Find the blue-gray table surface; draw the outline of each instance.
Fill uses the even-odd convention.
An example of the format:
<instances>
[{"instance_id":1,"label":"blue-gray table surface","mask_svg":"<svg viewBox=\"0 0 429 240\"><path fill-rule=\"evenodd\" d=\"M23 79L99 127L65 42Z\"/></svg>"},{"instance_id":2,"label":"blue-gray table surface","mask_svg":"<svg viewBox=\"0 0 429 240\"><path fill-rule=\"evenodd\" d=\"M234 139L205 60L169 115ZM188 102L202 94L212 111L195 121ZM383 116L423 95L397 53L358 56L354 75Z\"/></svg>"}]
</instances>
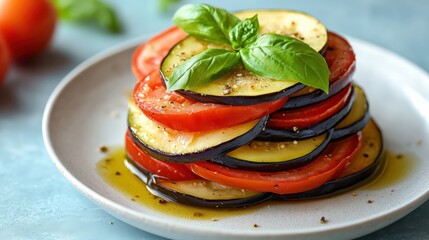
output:
<instances>
[{"instance_id":1,"label":"blue-gray table surface","mask_svg":"<svg viewBox=\"0 0 429 240\"><path fill-rule=\"evenodd\" d=\"M41 130L42 116L47 99L55 87L66 74L84 60L99 52L126 40L146 34L158 32L172 24L170 19L174 9L167 13L160 13L157 8L156 0L109 0L119 15L125 28L123 34L111 35L88 26L60 23L50 49L34 63L13 67L4 86L0 90L0 239L163 239L130 226L118 220L106 213L75 190L57 170L51 161L44 147ZM339 0L309 1L291 0L287 1L273 0L257 0L235 1L226 0L210 1L188 1L180 3L205 2L232 10L238 10L256 8L273 8L294 9L310 13L318 18L332 30L371 42L392 51L413 62L428 72L429 68L429 49L427 45L429 41L429 1L425 0L404 1L400 0L363 0L349 1ZM429 239L429 201L404 218L385 228L366 236L360 239Z\"/></svg>"}]
</instances>

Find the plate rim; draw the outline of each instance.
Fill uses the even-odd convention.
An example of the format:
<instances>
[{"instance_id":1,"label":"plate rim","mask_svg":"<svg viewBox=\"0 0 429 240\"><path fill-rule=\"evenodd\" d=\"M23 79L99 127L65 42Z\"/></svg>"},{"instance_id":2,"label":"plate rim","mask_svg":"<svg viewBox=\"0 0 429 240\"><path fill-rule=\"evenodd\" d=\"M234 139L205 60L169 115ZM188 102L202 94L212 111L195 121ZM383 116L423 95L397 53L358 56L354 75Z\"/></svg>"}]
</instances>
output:
<instances>
[{"instance_id":1,"label":"plate rim","mask_svg":"<svg viewBox=\"0 0 429 240\"><path fill-rule=\"evenodd\" d=\"M56 100L60 97L62 92L80 73L103 60L107 58L136 47L154 34L147 34L131 39L102 51L89 58L78 65L63 78L55 88L49 97L44 110L42 120L42 132L44 144L49 156L61 174L80 192L94 203L102 208L107 212L125 222L142 230L163 236L167 236L159 233L161 231L152 231L147 229L143 229L139 226L129 221L129 216L135 221L140 221L152 225L153 227L162 225L161 232L164 227L170 230L166 233L180 231L181 234L188 233L197 234L194 236L207 236L207 234L215 234L220 237L227 237L234 238L238 237L259 238L263 237L288 238L308 237L314 234L318 236L321 234L327 235L336 232L352 232L357 225L361 227L368 227L369 230L355 236L361 236L386 226L396 221L412 211L429 199L429 189L427 189L410 201L384 212L368 216L363 219L330 225L326 225L314 227L274 230L258 229L258 231L246 231L229 229L226 231L222 229L204 228L196 229L189 226L173 224L171 220L165 221L155 216L145 214L129 208L102 195L85 184L67 169L53 147L49 129L50 119ZM347 39L352 42L352 46L357 44L374 49L379 52L397 61L401 61L418 72L429 80L429 75L424 69L396 53L364 40L345 35ZM393 217L376 227L374 223L389 216Z\"/></svg>"}]
</instances>

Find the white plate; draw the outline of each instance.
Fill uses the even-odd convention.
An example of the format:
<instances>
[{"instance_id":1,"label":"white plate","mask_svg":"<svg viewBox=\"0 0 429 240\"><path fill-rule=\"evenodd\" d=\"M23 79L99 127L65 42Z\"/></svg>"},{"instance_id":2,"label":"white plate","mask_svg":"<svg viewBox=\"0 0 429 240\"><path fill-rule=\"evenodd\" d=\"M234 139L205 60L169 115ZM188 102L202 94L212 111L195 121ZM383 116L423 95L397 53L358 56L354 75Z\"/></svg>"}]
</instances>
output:
<instances>
[{"instance_id":1,"label":"white plate","mask_svg":"<svg viewBox=\"0 0 429 240\"><path fill-rule=\"evenodd\" d=\"M117 145L122 144L126 123L127 95L131 90L135 81L130 69L130 56L141 39L127 43L98 55L82 64L65 77L53 93L46 107L43 124L43 133L48 152L61 173L82 193L112 215L132 225L149 232L169 238L182 239L237 239L241 238L264 239L333 239L354 238L379 229L401 218L416 208L429 198L429 161L420 161L412 174L388 187L377 190L361 189L358 196L353 197L348 193L316 201L296 202L278 205L235 217L226 218L221 221L198 221L163 215L133 202L101 179L96 170L96 163L102 158L97 150L100 145ZM429 78L424 72L409 62L383 49L359 40L351 39L358 59L355 79L364 88L368 95L372 114L383 130L387 149L398 152L412 152L421 160L429 157ZM326 224L319 223L321 216L326 216L330 221ZM254 228L252 223L257 223L262 227ZM367 204L369 199L374 200L374 204ZM395 189L395 194L391 193L391 189Z\"/></svg>"}]
</instances>

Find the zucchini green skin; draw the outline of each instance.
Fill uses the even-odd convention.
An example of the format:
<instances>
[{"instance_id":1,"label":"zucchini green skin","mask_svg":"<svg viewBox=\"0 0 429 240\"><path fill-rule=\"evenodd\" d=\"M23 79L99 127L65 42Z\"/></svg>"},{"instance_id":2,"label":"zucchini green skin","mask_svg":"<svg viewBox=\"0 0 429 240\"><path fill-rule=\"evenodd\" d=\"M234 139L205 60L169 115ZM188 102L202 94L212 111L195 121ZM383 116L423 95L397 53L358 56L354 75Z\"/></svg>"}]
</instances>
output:
<instances>
[{"instance_id":1,"label":"zucchini green skin","mask_svg":"<svg viewBox=\"0 0 429 240\"><path fill-rule=\"evenodd\" d=\"M157 178L151 173L140 166L134 162L131 158L127 157L125 164L127 168L141 180L145 183L148 189L152 194L160 197L166 200L180 204L189 205L197 207L218 208L241 208L259 204L264 202L272 198L272 193L262 193L249 197L225 200L210 200L197 197L182 193L166 188L161 185L157 184Z\"/></svg>"},{"instance_id":2,"label":"zucchini green skin","mask_svg":"<svg viewBox=\"0 0 429 240\"><path fill-rule=\"evenodd\" d=\"M347 104L340 110L332 116L319 123L308 128L299 129L299 131L295 131L292 129L284 129L266 128L257 136L256 140L267 141L281 141L299 139L304 139L316 136L321 134L329 129L331 129L347 115L351 109L355 96L353 89L351 96Z\"/></svg>"},{"instance_id":3,"label":"zucchini green skin","mask_svg":"<svg viewBox=\"0 0 429 240\"><path fill-rule=\"evenodd\" d=\"M299 167L305 165L309 163L317 157L326 147L330 141L333 134L333 129L329 129L327 132L327 136L323 143L321 144L311 152L303 156L294 159L281 162L267 163L269 162L255 162L247 161L229 156L226 154L214 159L209 160L209 161L231 168L254 171L273 172L286 170Z\"/></svg>"},{"instance_id":4,"label":"zucchini green skin","mask_svg":"<svg viewBox=\"0 0 429 240\"><path fill-rule=\"evenodd\" d=\"M166 161L170 162L183 163L189 163L207 160L215 158L241 146L248 143L252 140L262 131L265 126L269 116L265 116L250 130L242 135L228 141L222 143L218 145L190 153L185 153L179 154L164 152L160 150L148 145L137 136L132 127L128 125L128 128L131 134L129 135L134 143L151 156L157 159Z\"/></svg>"}]
</instances>

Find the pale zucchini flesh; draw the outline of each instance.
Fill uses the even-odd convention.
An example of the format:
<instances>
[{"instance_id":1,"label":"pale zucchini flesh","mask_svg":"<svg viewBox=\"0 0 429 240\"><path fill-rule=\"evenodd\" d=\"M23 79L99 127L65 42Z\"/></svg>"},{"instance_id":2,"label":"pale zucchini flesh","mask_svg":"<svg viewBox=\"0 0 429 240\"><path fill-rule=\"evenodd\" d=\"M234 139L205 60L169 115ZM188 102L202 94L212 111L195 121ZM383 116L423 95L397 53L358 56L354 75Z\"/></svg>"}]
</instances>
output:
<instances>
[{"instance_id":1,"label":"pale zucchini flesh","mask_svg":"<svg viewBox=\"0 0 429 240\"><path fill-rule=\"evenodd\" d=\"M134 135L146 145L152 148L164 153L180 155L183 154L191 154L195 152L200 152L209 149L238 137L252 130L260 121L260 119L236 126L208 131L196 132L185 132L169 129L150 119L134 104L130 103L129 108L128 119L129 127Z\"/></svg>"},{"instance_id":2,"label":"pale zucchini flesh","mask_svg":"<svg viewBox=\"0 0 429 240\"><path fill-rule=\"evenodd\" d=\"M157 179L155 183L170 190L195 197L208 200L228 200L246 198L258 195L260 192L237 188L225 186L221 184L215 182L202 179L200 180L176 181L170 181L163 179Z\"/></svg>"},{"instance_id":3,"label":"pale zucchini flesh","mask_svg":"<svg viewBox=\"0 0 429 240\"><path fill-rule=\"evenodd\" d=\"M146 187L150 193L163 199L177 203L189 205L196 207L225 208L233 208L246 207L264 202L272 198L272 193L262 193L249 190L225 186L215 182L202 179L198 180L176 181L171 181L157 177L152 173L134 163L132 159L129 158L124 161L126 167L136 176L146 184Z\"/></svg>"},{"instance_id":4,"label":"pale zucchini flesh","mask_svg":"<svg viewBox=\"0 0 429 240\"><path fill-rule=\"evenodd\" d=\"M337 178L339 179L347 176L361 171L367 167L371 165L380 158L383 150L383 141L381 132L372 118L362 130L362 145L358 152L356 156L347 167Z\"/></svg>"},{"instance_id":5,"label":"pale zucchini flesh","mask_svg":"<svg viewBox=\"0 0 429 240\"><path fill-rule=\"evenodd\" d=\"M274 93L293 86L298 83L295 81L281 81L254 75L252 72L246 71L242 65L226 75L221 77L210 83L202 86L192 88L190 91L200 94L215 96L231 97L234 96L256 96ZM187 37L172 48L170 52L161 65L161 71L165 80L167 81L176 68L193 56L209 48L223 48L227 49L227 47L216 44L211 44L195 38L193 37Z\"/></svg>"},{"instance_id":6,"label":"pale zucchini flesh","mask_svg":"<svg viewBox=\"0 0 429 240\"><path fill-rule=\"evenodd\" d=\"M292 36L306 43L315 50L320 52L325 48L328 40L328 36L326 26L317 19L305 13L291 10L252 10L248 11L244 11L235 13L238 18L243 19L252 17L257 14L260 25L260 34L271 33Z\"/></svg>"},{"instance_id":7,"label":"pale zucchini flesh","mask_svg":"<svg viewBox=\"0 0 429 240\"><path fill-rule=\"evenodd\" d=\"M311 153L326 141L328 137L328 132L311 138L300 140L278 142L258 141L254 141L228 153L227 155L234 158L244 161L253 162L264 163L268 163L283 162L292 160L300 158L307 155Z\"/></svg>"},{"instance_id":8,"label":"pale zucchini flesh","mask_svg":"<svg viewBox=\"0 0 429 240\"><path fill-rule=\"evenodd\" d=\"M354 86L355 96L355 98L351 109L344 119L341 120L335 127L335 129L341 129L349 126L363 118L366 113L368 110L368 103L364 92L363 89L357 86Z\"/></svg>"},{"instance_id":9,"label":"pale zucchini flesh","mask_svg":"<svg viewBox=\"0 0 429 240\"><path fill-rule=\"evenodd\" d=\"M313 17L304 13L286 10L261 10L257 11L246 11L235 13L241 19L251 17L257 14L260 24L260 34L271 33L288 35L296 38L308 44L317 51L322 51L326 46L328 40L327 29L322 23ZM214 96L233 97L235 96L240 97L257 96L271 94L283 91L297 84L296 81L286 79L276 80L257 76L246 70L241 66L230 73L208 84L190 89L191 92L203 95ZM172 48L170 52L164 60L161 66L161 71L164 78L167 81L176 68L193 56L198 54L209 48L215 48L230 49L230 46L209 43L192 37L187 37ZM299 88L294 91L301 89Z\"/></svg>"}]
</instances>

